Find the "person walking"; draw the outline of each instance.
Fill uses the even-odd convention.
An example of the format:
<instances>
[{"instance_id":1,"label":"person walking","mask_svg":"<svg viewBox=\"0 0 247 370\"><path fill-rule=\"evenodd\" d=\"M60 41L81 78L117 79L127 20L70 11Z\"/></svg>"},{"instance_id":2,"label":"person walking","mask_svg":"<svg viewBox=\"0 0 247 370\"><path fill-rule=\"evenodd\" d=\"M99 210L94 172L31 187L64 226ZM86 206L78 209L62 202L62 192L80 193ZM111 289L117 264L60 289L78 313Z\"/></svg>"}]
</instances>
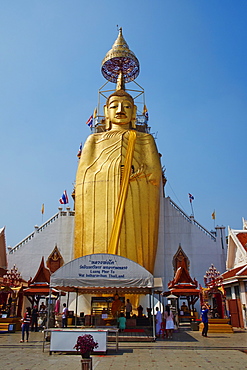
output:
<instances>
[{"instance_id":1,"label":"person walking","mask_svg":"<svg viewBox=\"0 0 247 370\"><path fill-rule=\"evenodd\" d=\"M161 327L162 319L162 315L158 307L156 307L156 318L155 316L156 322L156 337L159 337L161 333Z\"/></svg>"},{"instance_id":2,"label":"person walking","mask_svg":"<svg viewBox=\"0 0 247 370\"><path fill-rule=\"evenodd\" d=\"M130 314L132 311L132 304L131 304L129 299L127 299L126 308L126 319L130 319Z\"/></svg>"},{"instance_id":3,"label":"person walking","mask_svg":"<svg viewBox=\"0 0 247 370\"><path fill-rule=\"evenodd\" d=\"M39 314L38 313L38 309L37 305L35 305L32 310L31 317L32 315L31 331L33 331L37 332L38 330L38 318Z\"/></svg>"},{"instance_id":4,"label":"person walking","mask_svg":"<svg viewBox=\"0 0 247 370\"><path fill-rule=\"evenodd\" d=\"M207 337L208 327L208 317L209 307L205 302L202 306L201 311L201 316L202 322L204 326L203 325L202 336L203 336Z\"/></svg>"},{"instance_id":5,"label":"person walking","mask_svg":"<svg viewBox=\"0 0 247 370\"><path fill-rule=\"evenodd\" d=\"M24 342L25 336L25 331L26 333L26 342L28 342L29 336L29 327L31 323L31 308L27 306L26 311L22 320L22 328L21 326L22 332L22 340L21 338L20 342Z\"/></svg>"},{"instance_id":6,"label":"person walking","mask_svg":"<svg viewBox=\"0 0 247 370\"><path fill-rule=\"evenodd\" d=\"M65 328L67 327L67 323L68 311L68 307L67 309L65 302L63 305L62 320L62 327Z\"/></svg>"},{"instance_id":7,"label":"person walking","mask_svg":"<svg viewBox=\"0 0 247 370\"><path fill-rule=\"evenodd\" d=\"M166 305L166 309L164 313L164 318L166 321L166 328L167 338L173 339L172 338L172 336L174 328L174 317L169 305Z\"/></svg>"}]
</instances>

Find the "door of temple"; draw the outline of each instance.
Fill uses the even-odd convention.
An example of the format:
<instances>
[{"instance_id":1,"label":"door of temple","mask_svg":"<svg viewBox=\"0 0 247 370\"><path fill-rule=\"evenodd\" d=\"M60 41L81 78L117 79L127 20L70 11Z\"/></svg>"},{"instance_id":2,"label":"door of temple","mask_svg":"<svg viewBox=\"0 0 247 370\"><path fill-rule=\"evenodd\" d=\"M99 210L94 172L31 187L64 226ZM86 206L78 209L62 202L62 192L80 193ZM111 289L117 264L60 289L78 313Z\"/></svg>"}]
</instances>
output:
<instances>
[{"instance_id":1,"label":"door of temple","mask_svg":"<svg viewBox=\"0 0 247 370\"><path fill-rule=\"evenodd\" d=\"M243 328L244 326L242 314L241 305L240 299L231 299L229 300L228 301L229 306L229 310L231 317L231 325L234 327L239 327Z\"/></svg>"}]
</instances>

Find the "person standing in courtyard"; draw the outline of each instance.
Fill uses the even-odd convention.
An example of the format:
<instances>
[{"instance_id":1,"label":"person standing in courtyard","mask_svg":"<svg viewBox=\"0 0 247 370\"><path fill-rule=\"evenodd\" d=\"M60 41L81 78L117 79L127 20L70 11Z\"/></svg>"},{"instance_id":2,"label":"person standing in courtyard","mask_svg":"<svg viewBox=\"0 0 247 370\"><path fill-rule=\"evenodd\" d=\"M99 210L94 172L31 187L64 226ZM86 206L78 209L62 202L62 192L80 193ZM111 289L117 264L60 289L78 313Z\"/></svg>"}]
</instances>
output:
<instances>
[{"instance_id":1,"label":"person standing in courtyard","mask_svg":"<svg viewBox=\"0 0 247 370\"><path fill-rule=\"evenodd\" d=\"M159 337L161 333L161 327L162 319L162 315L158 307L156 307L156 318L155 316L156 322L156 337Z\"/></svg>"},{"instance_id":2,"label":"person standing in courtyard","mask_svg":"<svg viewBox=\"0 0 247 370\"><path fill-rule=\"evenodd\" d=\"M62 320L62 327L65 328L67 327L67 323L68 311L68 307L67 309L65 302L63 305Z\"/></svg>"},{"instance_id":3,"label":"person standing in courtyard","mask_svg":"<svg viewBox=\"0 0 247 370\"><path fill-rule=\"evenodd\" d=\"M21 326L22 332L22 340L21 338L20 342L24 342L25 336L25 331L26 333L26 342L28 342L29 336L29 327L31 323L31 308L27 306L26 311L22 320L22 328Z\"/></svg>"},{"instance_id":4,"label":"person standing in courtyard","mask_svg":"<svg viewBox=\"0 0 247 370\"><path fill-rule=\"evenodd\" d=\"M38 311L38 307L39 306L35 305L32 310L32 314L31 312L32 318L31 331L33 331L37 332L38 330L38 315L39 317Z\"/></svg>"},{"instance_id":5,"label":"person standing in courtyard","mask_svg":"<svg viewBox=\"0 0 247 370\"><path fill-rule=\"evenodd\" d=\"M132 311L132 305L129 300L130 299L127 299L126 308L126 319L130 319L130 314Z\"/></svg>"},{"instance_id":6,"label":"person standing in courtyard","mask_svg":"<svg viewBox=\"0 0 247 370\"><path fill-rule=\"evenodd\" d=\"M166 328L167 338L168 338L172 339L172 335L174 328L174 319L172 311L170 310L170 306L168 305L166 305L166 309L164 313L164 318L166 321Z\"/></svg>"},{"instance_id":7,"label":"person standing in courtyard","mask_svg":"<svg viewBox=\"0 0 247 370\"><path fill-rule=\"evenodd\" d=\"M112 303L111 309L112 317L113 315L114 319L117 319L120 315L121 310L122 308L122 304L123 306L122 302L119 297L118 294L115 294L114 299Z\"/></svg>"},{"instance_id":8,"label":"person standing in courtyard","mask_svg":"<svg viewBox=\"0 0 247 370\"><path fill-rule=\"evenodd\" d=\"M119 328L120 332L123 332L125 330L126 326L126 317L125 319L124 315L122 311L120 314L120 317L118 319Z\"/></svg>"},{"instance_id":9,"label":"person standing in courtyard","mask_svg":"<svg viewBox=\"0 0 247 370\"><path fill-rule=\"evenodd\" d=\"M209 307L205 302L202 306L201 313L201 317L203 325L202 336L207 337L208 327L208 317Z\"/></svg>"}]
</instances>

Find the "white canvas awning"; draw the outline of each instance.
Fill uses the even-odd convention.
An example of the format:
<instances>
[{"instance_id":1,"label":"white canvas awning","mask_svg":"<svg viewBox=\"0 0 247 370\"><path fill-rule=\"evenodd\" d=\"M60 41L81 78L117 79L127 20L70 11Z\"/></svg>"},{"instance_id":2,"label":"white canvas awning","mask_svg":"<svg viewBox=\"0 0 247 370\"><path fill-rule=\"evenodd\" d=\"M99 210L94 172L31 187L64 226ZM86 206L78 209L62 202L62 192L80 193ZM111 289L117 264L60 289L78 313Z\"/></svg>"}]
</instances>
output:
<instances>
[{"instance_id":1,"label":"white canvas awning","mask_svg":"<svg viewBox=\"0 0 247 370\"><path fill-rule=\"evenodd\" d=\"M147 292L154 287L154 280L153 275L142 266L131 260L117 255L109 254L91 254L71 261L52 274L50 284L51 287L58 287L64 290L73 290L77 287L79 291L88 291L97 289L108 288L137 290L139 289Z\"/></svg>"}]
</instances>

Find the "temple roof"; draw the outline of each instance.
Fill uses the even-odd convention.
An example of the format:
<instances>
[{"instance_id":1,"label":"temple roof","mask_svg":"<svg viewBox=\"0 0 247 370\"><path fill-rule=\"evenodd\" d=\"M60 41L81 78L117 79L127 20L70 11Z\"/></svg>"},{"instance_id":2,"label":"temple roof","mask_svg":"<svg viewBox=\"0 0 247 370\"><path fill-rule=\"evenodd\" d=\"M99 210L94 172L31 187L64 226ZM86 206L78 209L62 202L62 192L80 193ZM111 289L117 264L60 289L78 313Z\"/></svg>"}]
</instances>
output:
<instances>
[{"instance_id":1,"label":"temple roof","mask_svg":"<svg viewBox=\"0 0 247 370\"><path fill-rule=\"evenodd\" d=\"M175 274L175 276L172 282L173 284L173 286L178 285L191 285L195 287L199 286L198 285L197 281L192 279L188 271L185 267L181 266L179 266Z\"/></svg>"},{"instance_id":2,"label":"temple roof","mask_svg":"<svg viewBox=\"0 0 247 370\"><path fill-rule=\"evenodd\" d=\"M6 248L5 230L5 227L1 228L0 229L0 267L4 269L7 269L7 265Z\"/></svg>"},{"instance_id":3,"label":"temple roof","mask_svg":"<svg viewBox=\"0 0 247 370\"><path fill-rule=\"evenodd\" d=\"M225 280L233 277L237 278L246 277L247 275L247 265L243 265L245 266L240 266L232 269L222 274L223 279Z\"/></svg>"},{"instance_id":4,"label":"temple roof","mask_svg":"<svg viewBox=\"0 0 247 370\"><path fill-rule=\"evenodd\" d=\"M247 232L245 233L239 233L238 232L237 237L247 252Z\"/></svg>"},{"instance_id":5,"label":"temple roof","mask_svg":"<svg viewBox=\"0 0 247 370\"><path fill-rule=\"evenodd\" d=\"M37 283L48 283L49 285L50 280L50 276L51 274L49 270L49 269L46 268L44 262L44 257L42 257L40 265L38 270L34 278L30 281L29 280L29 285L31 285Z\"/></svg>"},{"instance_id":6,"label":"temple roof","mask_svg":"<svg viewBox=\"0 0 247 370\"><path fill-rule=\"evenodd\" d=\"M200 290L196 288L198 287L198 283L195 279L193 280L190 275L188 271L184 266L179 266L175 274L174 279L168 283L168 288L172 294L179 295L198 295L199 297Z\"/></svg>"}]
</instances>

